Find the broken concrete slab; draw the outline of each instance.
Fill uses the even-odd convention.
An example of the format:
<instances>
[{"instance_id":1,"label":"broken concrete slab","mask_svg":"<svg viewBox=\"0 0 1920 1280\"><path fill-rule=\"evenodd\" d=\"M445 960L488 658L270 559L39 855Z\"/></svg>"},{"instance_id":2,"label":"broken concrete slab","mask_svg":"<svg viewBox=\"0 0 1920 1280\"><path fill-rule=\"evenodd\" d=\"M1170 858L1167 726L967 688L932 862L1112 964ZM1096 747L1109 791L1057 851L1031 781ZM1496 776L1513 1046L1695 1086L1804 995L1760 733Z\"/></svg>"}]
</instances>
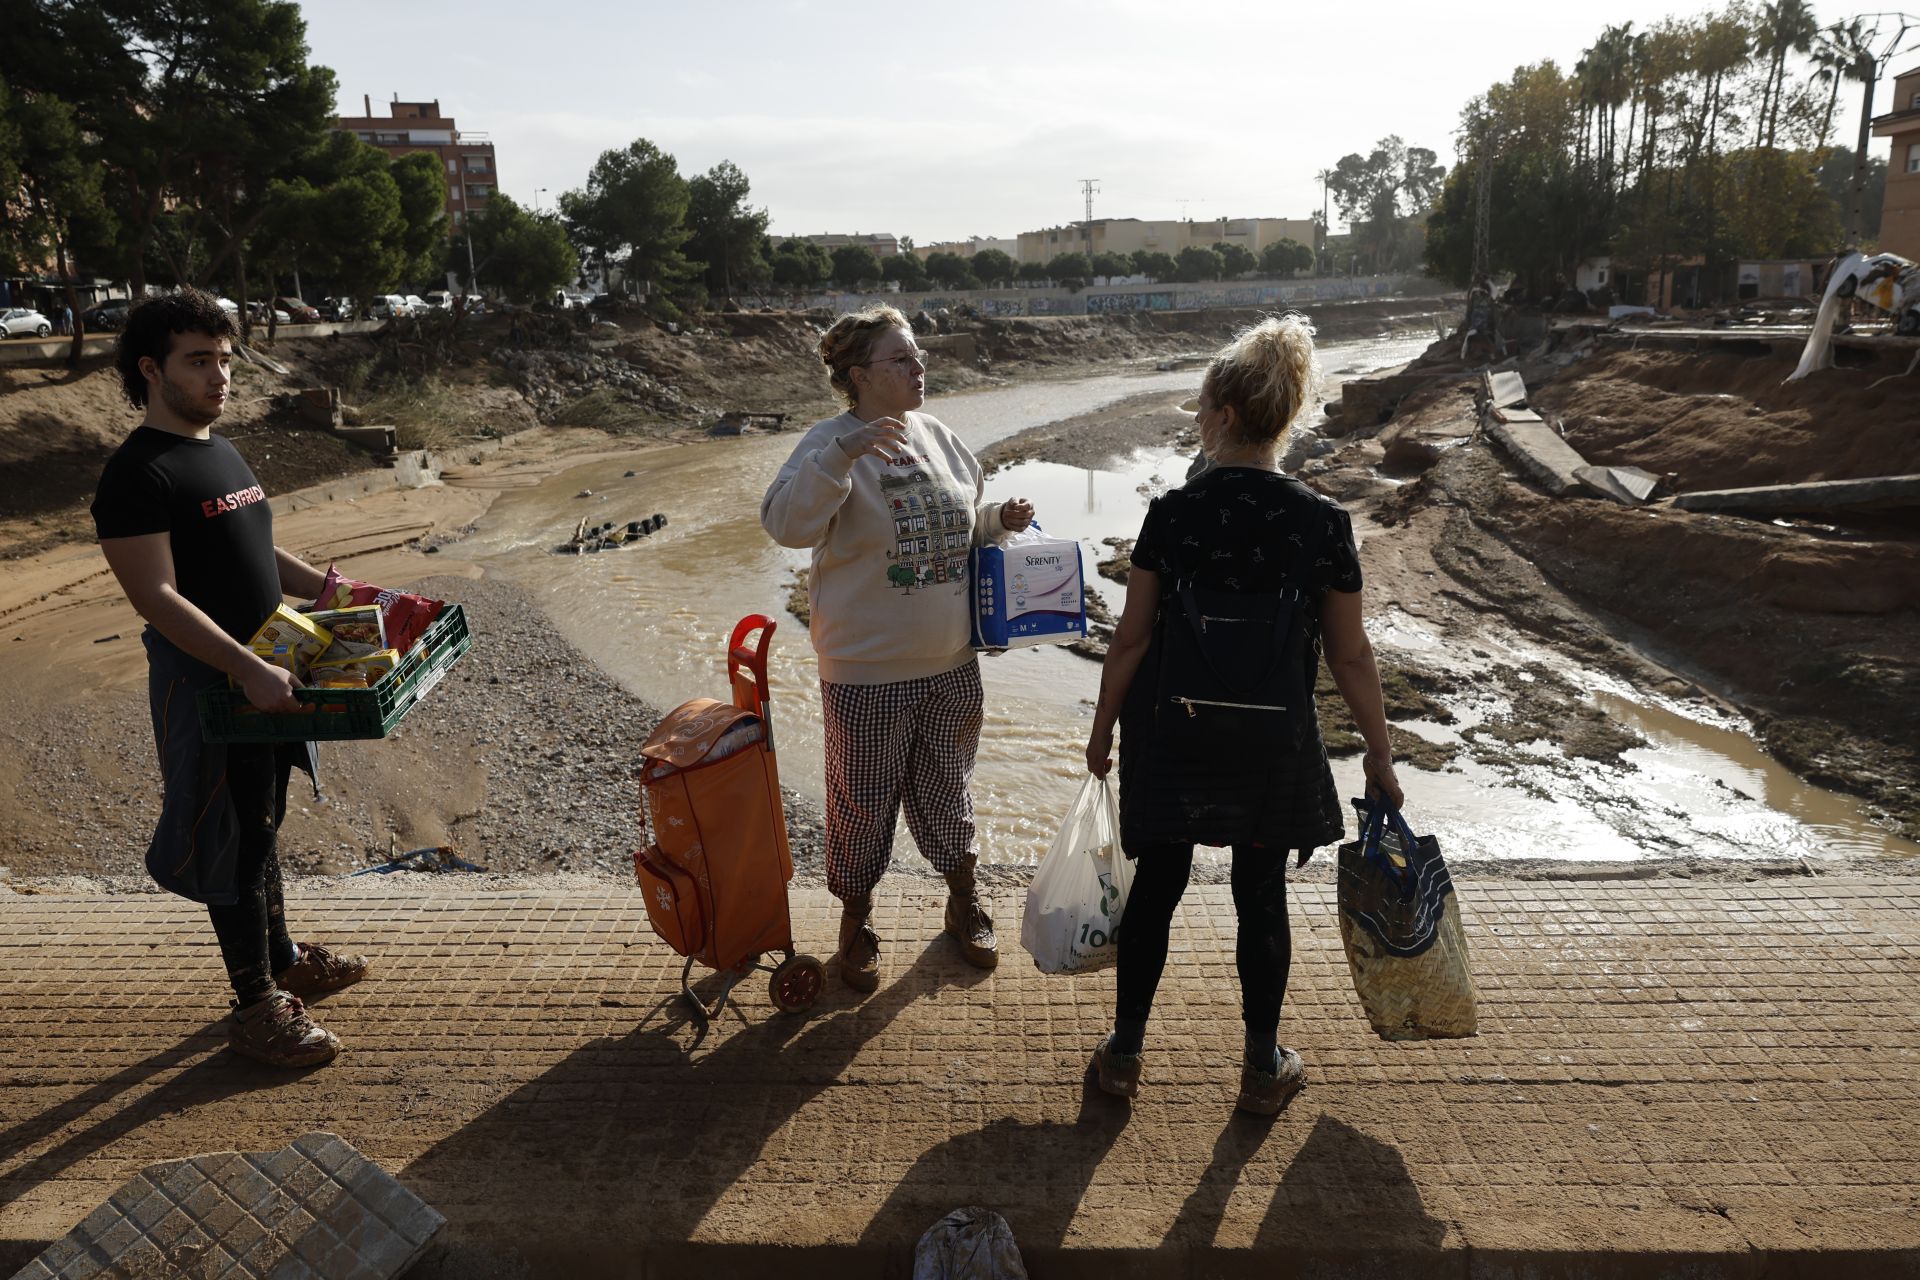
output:
<instances>
[{"instance_id":1,"label":"broken concrete slab","mask_svg":"<svg viewBox=\"0 0 1920 1280\"><path fill-rule=\"evenodd\" d=\"M1660 482L1659 476L1639 468L1622 466L1596 466L1590 465L1576 469L1576 475L1587 487L1600 495L1625 505L1638 506L1648 501Z\"/></svg>"},{"instance_id":2,"label":"broken concrete slab","mask_svg":"<svg viewBox=\"0 0 1920 1280\"><path fill-rule=\"evenodd\" d=\"M1674 500L1676 507L1691 511L1722 511L1763 514L1851 511L1863 512L1920 508L1920 474L1903 475L1695 492L1681 495Z\"/></svg>"},{"instance_id":3,"label":"broken concrete slab","mask_svg":"<svg viewBox=\"0 0 1920 1280\"><path fill-rule=\"evenodd\" d=\"M1528 399L1528 393L1520 374L1514 371L1489 372L1487 379L1487 386L1490 402L1494 408L1499 408L1525 404Z\"/></svg>"},{"instance_id":4,"label":"broken concrete slab","mask_svg":"<svg viewBox=\"0 0 1920 1280\"><path fill-rule=\"evenodd\" d=\"M317 1131L272 1154L212 1153L150 1165L14 1276L14 1280L44 1280L85 1275L205 1275L272 1276L279 1280L382 1280L401 1275L418 1259L445 1225L445 1218L336 1135Z\"/></svg>"},{"instance_id":5,"label":"broken concrete slab","mask_svg":"<svg viewBox=\"0 0 1920 1280\"><path fill-rule=\"evenodd\" d=\"M1545 421L1540 415L1531 409L1513 406L1501 407L1493 408L1493 416L1499 421L1512 423L1519 422L1539 423Z\"/></svg>"},{"instance_id":6,"label":"broken concrete slab","mask_svg":"<svg viewBox=\"0 0 1920 1280\"><path fill-rule=\"evenodd\" d=\"M1496 422L1488 423L1487 433L1511 455L1524 473L1539 483L1553 496L1562 496L1581 485L1579 471L1587 465L1585 459L1543 422Z\"/></svg>"}]
</instances>

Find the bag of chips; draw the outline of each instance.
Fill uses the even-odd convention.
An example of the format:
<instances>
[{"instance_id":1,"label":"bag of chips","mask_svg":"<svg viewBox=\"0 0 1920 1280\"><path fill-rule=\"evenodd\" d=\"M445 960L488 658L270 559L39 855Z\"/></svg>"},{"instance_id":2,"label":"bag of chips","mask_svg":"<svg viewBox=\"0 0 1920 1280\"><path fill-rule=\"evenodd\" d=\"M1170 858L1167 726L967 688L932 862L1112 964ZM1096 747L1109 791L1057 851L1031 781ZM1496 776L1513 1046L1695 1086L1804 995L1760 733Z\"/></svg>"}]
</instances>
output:
<instances>
[{"instance_id":1,"label":"bag of chips","mask_svg":"<svg viewBox=\"0 0 1920 1280\"><path fill-rule=\"evenodd\" d=\"M335 566L330 566L321 591L312 608L317 611L343 610L357 606L376 605L381 609L385 646L404 655L421 636L443 607L443 603L414 594L366 584L344 577Z\"/></svg>"}]
</instances>

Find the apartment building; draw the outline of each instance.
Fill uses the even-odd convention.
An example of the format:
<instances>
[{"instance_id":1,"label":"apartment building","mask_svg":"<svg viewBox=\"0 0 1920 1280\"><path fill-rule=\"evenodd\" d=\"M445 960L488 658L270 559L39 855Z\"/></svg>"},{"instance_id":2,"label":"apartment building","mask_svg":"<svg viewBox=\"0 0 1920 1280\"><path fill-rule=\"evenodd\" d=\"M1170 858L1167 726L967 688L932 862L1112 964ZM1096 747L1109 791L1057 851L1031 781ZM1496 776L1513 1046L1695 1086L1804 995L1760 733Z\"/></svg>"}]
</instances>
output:
<instances>
[{"instance_id":1,"label":"apartment building","mask_svg":"<svg viewBox=\"0 0 1920 1280\"><path fill-rule=\"evenodd\" d=\"M460 130L452 116L443 115L438 101L402 102L396 96L386 117L373 116L369 97L363 96L363 117L339 117L335 129L350 133L396 157L422 151L436 154L444 163L447 190L446 211L452 227L459 228L468 216L484 209L498 187L494 146L487 134Z\"/></svg>"},{"instance_id":2,"label":"apartment building","mask_svg":"<svg viewBox=\"0 0 1920 1280\"><path fill-rule=\"evenodd\" d=\"M1892 139L1879 242L1880 249L1920 262L1920 65L1896 76L1892 111L1873 120L1873 136Z\"/></svg>"},{"instance_id":3,"label":"apartment building","mask_svg":"<svg viewBox=\"0 0 1920 1280\"><path fill-rule=\"evenodd\" d=\"M899 237L890 233L826 233L813 235L801 235L793 238L819 245L831 253L837 249L848 247L866 247L883 259L898 256L901 251ZM787 237L775 237L776 241Z\"/></svg>"},{"instance_id":4,"label":"apartment building","mask_svg":"<svg viewBox=\"0 0 1920 1280\"><path fill-rule=\"evenodd\" d=\"M981 252L991 249L1000 251L1017 260L1018 250L1018 240L1010 238L971 237L964 241L944 242L914 246L913 253L923 261L938 253L945 253L968 259Z\"/></svg>"},{"instance_id":5,"label":"apartment building","mask_svg":"<svg viewBox=\"0 0 1920 1280\"><path fill-rule=\"evenodd\" d=\"M1269 245L1287 238L1312 248L1315 242L1315 224L1309 219L1260 218L1199 220L1147 220L1121 218L1066 225L1020 234L1015 258L1022 263L1045 263L1061 253L1089 251L1089 229L1091 233L1091 254L1111 252L1126 255L1145 250L1175 256L1190 244L1209 248L1218 243L1236 244L1257 255Z\"/></svg>"}]
</instances>

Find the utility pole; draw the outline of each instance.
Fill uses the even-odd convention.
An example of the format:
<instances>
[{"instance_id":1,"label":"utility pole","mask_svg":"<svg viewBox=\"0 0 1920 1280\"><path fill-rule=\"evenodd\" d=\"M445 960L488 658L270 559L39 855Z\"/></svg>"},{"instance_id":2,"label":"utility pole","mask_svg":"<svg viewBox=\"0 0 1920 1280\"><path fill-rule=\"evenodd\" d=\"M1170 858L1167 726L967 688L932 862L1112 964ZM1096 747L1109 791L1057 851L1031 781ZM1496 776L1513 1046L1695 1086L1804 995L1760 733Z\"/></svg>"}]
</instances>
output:
<instances>
[{"instance_id":1,"label":"utility pole","mask_svg":"<svg viewBox=\"0 0 1920 1280\"><path fill-rule=\"evenodd\" d=\"M1089 264L1090 275L1093 255L1092 234L1093 206L1093 197L1099 191L1098 178L1084 178L1079 180L1083 190L1085 209L1084 231L1086 243L1086 254Z\"/></svg>"},{"instance_id":2,"label":"utility pole","mask_svg":"<svg viewBox=\"0 0 1920 1280\"><path fill-rule=\"evenodd\" d=\"M1920 18L1905 13L1883 13L1865 16L1897 19L1898 28L1881 53L1874 57L1869 48L1869 61L1865 68L1864 99L1858 137L1855 167L1851 184L1845 228L1846 247L1857 250L1863 233L1864 221L1864 197L1871 142L1871 123L1876 84L1882 68L1901 52L1901 47L1908 33L1920 26ZM1868 40L1878 35L1877 27Z\"/></svg>"},{"instance_id":3,"label":"utility pole","mask_svg":"<svg viewBox=\"0 0 1920 1280\"><path fill-rule=\"evenodd\" d=\"M1476 284L1484 277L1490 279L1490 190L1491 148L1488 128L1484 120L1479 130L1478 151L1475 176L1475 214L1470 285Z\"/></svg>"}]
</instances>

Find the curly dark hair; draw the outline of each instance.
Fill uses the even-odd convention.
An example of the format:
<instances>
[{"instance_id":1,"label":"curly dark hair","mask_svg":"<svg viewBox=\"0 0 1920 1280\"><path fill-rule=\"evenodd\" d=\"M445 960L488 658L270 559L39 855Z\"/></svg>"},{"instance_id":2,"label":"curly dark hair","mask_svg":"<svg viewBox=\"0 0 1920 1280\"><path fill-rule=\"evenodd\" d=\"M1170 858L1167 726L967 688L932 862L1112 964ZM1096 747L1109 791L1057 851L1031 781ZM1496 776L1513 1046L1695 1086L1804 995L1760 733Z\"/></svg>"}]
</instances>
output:
<instances>
[{"instance_id":1,"label":"curly dark hair","mask_svg":"<svg viewBox=\"0 0 1920 1280\"><path fill-rule=\"evenodd\" d=\"M193 332L230 340L238 337L236 326L211 293L185 285L173 294L148 299L131 308L115 346L115 363L126 398L135 409L146 409L149 387L138 363L148 356L164 366L175 335Z\"/></svg>"}]
</instances>

